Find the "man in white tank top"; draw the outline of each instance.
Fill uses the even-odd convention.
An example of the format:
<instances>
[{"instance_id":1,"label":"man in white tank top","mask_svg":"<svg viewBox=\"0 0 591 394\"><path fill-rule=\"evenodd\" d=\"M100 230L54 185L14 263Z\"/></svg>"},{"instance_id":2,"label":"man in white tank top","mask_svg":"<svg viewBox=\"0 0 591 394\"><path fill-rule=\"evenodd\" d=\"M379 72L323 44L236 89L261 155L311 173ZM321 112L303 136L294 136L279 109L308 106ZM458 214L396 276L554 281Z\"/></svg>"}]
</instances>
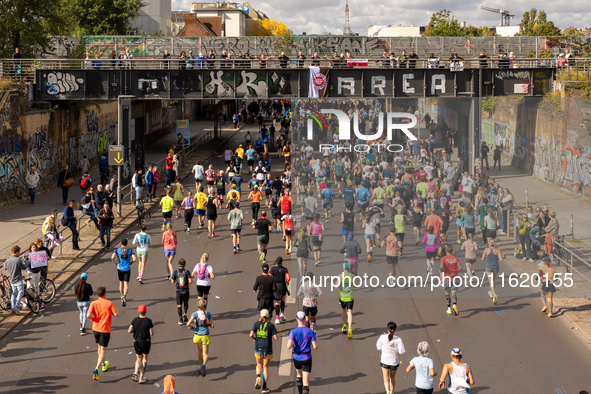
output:
<instances>
[{"instance_id":1,"label":"man in white tank top","mask_svg":"<svg viewBox=\"0 0 591 394\"><path fill-rule=\"evenodd\" d=\"M440 378L439 389L444 389L447 385L447 392L450 394L466 394L469 387L475 383L471 369L469 365L461 362L462 356L462 351L458 348L453 348L451 354L452 362L444 365ZM449 384L446 379L449 375Z\"/></svg>"}]
</instances>

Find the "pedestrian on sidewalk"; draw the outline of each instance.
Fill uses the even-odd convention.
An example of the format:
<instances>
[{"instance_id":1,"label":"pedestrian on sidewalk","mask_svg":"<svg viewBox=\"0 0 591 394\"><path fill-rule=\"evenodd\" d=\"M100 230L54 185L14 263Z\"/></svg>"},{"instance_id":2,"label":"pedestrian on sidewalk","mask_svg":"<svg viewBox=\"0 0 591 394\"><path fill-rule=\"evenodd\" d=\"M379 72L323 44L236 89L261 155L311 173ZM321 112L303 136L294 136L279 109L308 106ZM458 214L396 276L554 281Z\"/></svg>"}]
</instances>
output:
<instances>
[{"instance_id":1,"label":"pedestrian on sidewalk","mask_svg":"<svg viewBox=\"0 0 591 394\"><path fill-rule=\"evenodd\" d=\"M20 315L21 300L24 294L24 284L22 275L22 271L28 269L22 257L20 257L21 253L21 249L18 245L14 245L11 250L13 255L4 262L4 267L8 272L12 291L11 298L11 304L12 312L17 315Z\"/></svg>"},{"instance_id":2,"label":"pedestrian on sidewalk","mask_svg":"<svg viewBox=\"0 0 591 394\"><path fill-rule=\"evenodd\" d=\"M171 185L171 184L175 177L174 174L174 164L173 153L169 152L165 160L166 174L165 187L170 189Z\"/></svg>"},{"instance_id":3,"label":"pedestrian on sidewalk","mask_svg":"<svg viewBox=\"0 0 591 394\"><path fill-rule=\"evenodd\" d=\"M401 339L394 335L397 328L397 326L395 322L390 321L387 325L387 333L381 335L376 343L377 350L381 352L381 358L380 365L382 370L384 386L387 394L390 394L394 393L396 381L395 380L396 373L400 364L399 354L405 354L405 348Z\"/></svg>"},{"instance_id":4,"label":"pedestrian on sidewalk","mask_svg":"<svg viewBox=\"0 0 591 394\"><path fill-rule=\"evenodd\" d=\"M427 357L429 350L429 344L425 341L423 341L418 344L417 350L419 357L412 358L405 372L409 373L416 368L416 376L415 383L416 393L423 394L432 394L434 385L433 378L437 373L434 369L434 365L433 360Z\"/></svg>"},{"instance_id":5,"label":"pedestrian on sidewalk","mask_svg":"<svg viewBox=\"0 0 591 394\"><path fill-rule=\"evenodd\" d=\"M135 200L135 205L137 206L141 197L143 192L144 178L142 174L142 171L143 170L139 169L135 172L134 176L134 180Z\"/></svg>"},{"instance_id":6,"label":"pedestrian on sidewalk","mask_svg":"<svg viewBox=\"0 0 591 394\"><path fill-rule=\"evenodd\" d=\"M138 266L138 275L137 280L143 285L143 277L145 270L145 265L147 261L149 254L149 248L152 244L150 235L146 233L146 227L143 223L140 227L140 232L134 236L133 243L135 245L137 245L136 252L139 261Z\"/></svg>"},{"instance_id":7,"label":"pedestrian on sidewalk","mask_svg":"<svg viewBox=\"0 0 591 394\"><path fill-rule=\"evenodd\" d=\"M176 258L177 240L177 234L172 229L172 224L168 223L166 227L166 231L162 235L162 241L161 241L164 246L164 253L166 261L167 279L169 281L171 273L173 270L172 266L175 256Z\"/></svg>"},{"instance_id":8,"label":"pedestrian on sidewalk","mask_svg":"<svg viewBox=\"0 0 591 394\"><path fill-rule=\"evenodd\" d=\"M255 384L255 389L262 389L262 394L270 393L267 387L267 383L269 378L269 365L270 361L273 357L273 350L272 339L278 340L277 331L275 325L270 320L269 311L265 309L260 311L260 316L259 321L255 322L249 335L255 342L256 377Z\"/></svg>"},{"instance_id":9,"label":"pedestrian on sidewalk","mask_svg":"<svg viewBox=\"0 0 591 394\"><path fill-rule=\"evenodd\" d=\"M113 211L109 208L109 204L105 201L103 205L103 209L99 213L98 218L100 221L100 233L99 238L102 246L104 246L105 244L104 236L106 235L107 239L106 242L106 247L105 251L108 252L110 251L111 234L111 227L112 229L114 219L115 219Z\"/></svg>"},{"instance_id":10,"label":"pedestrian on sidewalk","mask_svg":"<svg viewBox=\"0 0 591 394\"><path fill-rule=\"evenodd\" d=\"M147 192L146 201L151 201L152 192L152 188L154 183L154 179L152 171L152 166L149 166L144 175L144 182L146 189Z\"/></svg>"},{"instance_id":11,"label":"pedestrian on sidewalk","mask_svg":"<svg viewBox=\"0 0 591 394\"><path fill-rule=\"evenodd\" d=\"M531 240L529 235L531 228L531 224L525 212L521 217L518 228L519 237L519 241L522 251L523 261L529 260L530 262L534 262L532 254L531 245Z\"/></svg>"},{"instance_id":12,"label":"pedestrian on sidewalk","mask_svg":"<svg viewBox=\"0 0 591 394\"><path fill-rule=\"evenodd\" d=\"M210 328L214 328L214 324L212 314L206 310L208 303L206 299L199 299L197 305L199 310L192 314L187 324L188 327L194 328L194 332L193 343L197 344L198 352L198 358L200 367L198 370L199 375L206 377L206 365L208 358L210 340L209 336L210 332ZM193 325L193 321L195 321L195 325Z\"/></svg>"},{"instance_id":13,"label":"pedestrian on sidewalk","mask_svg":"<svg viewBox=\"0 0 591 394\"><path fill-rule=\"evenodd\" d=\"M90 173L91 170L91 166L87 156L84 155L79 164L79 168L81 173Z\"/></svg>"},{"instance_id":14,"label":"pedestrian on sidewalk","mask_svg":"<svg viewBox=\"0 0 591 394\"><path fill-rule=\"evenodd\" d=\"M146 317L147 307L143 304L138 307L138 315L140 316L133 319L128 329L128 333L133 334L134 342L134 348L136 355L135 369L132 378L133 381L142 384L146 382L145 373L148 361L148 357L151 349L151 339L154 335L153 324L151 319Z\"/></svg>"},{"instance_id":15,"label":"pedestrian on sidewalk","mask_svg":"<svg viewBox=\"0 0 591 394\"><path fill-rule=\"evenodd\" d=\"M66 226L71 230L72 234L72 240L73 250L78 251L80 250L79 243L78 245L79 237L79 233L76 227L77 225L77 218L74 214L74 210L75 200L70 200L68 206L66 206L63 213L62 224Z\"/></svg>"},{"instance_id":16,"label":"pedestrian on sidewalk","mask_svg":"<svg viewBox=\"0 0 591 394\"><path fill-rule=\"evenodd\" d=\"M90 171L85 171L79 181L80 188L81 190L83 195L85 194L87 190L91 187L92 183L92 179L90 175Z\"/></svg>"},{"instance_id":17,"label":"pedestrian on sidewalk","mask_svg":"<svg viewBox=\"0 0 591 394\"><path fill-rule=\"evenodd\" d=\"M62 170L58 174L57 186L62 189L62 195L63 205L67 205L69 189L73 184L74 180L69 170L69 166L66 164Z\"/></svg>"},{"instance_id":18,"label":"pedestrian on sidewalk","mask_svg":"<svg viewBox=\"0 0 591 394\"><path fill-rule=\"evenodd\" d=\"M158 168L157 166L153 166L152 169L152 173L154 181L152 186L151 193L151 198L155 199L156 197L156 193L159 177Z\"/></svg>"},{"instance_id":19,"label":"pedestrian on sidewalk","mask_svg":"<svg viewBox=\"0 0 591 394\"><path fill-rule=\"evenodd\" d=\"M504 235L508 230L509 221L510 217L510 212L512 211L514 200L513 196L509 189L505 188L500 204L502 211L502 220L501 222L502 230L501 234Z\"/></svg>"},{"instance_id":20,"label":"pedestrian on sidewalk","mask_svg":"<svg viewBox=\"0 0 591 394\"><path fill-rule=\"evenodd\" d=\"M124 238L121 242L121 246L115 250L111 258L112 261L117 268L119 281L119 288L121 296L121 303L124 308L126 305L126 298L128 291L131 272L131 265L137 261L137 258L132 249L128 248L128 240Z\"/></svg>"},{"instance_id":21,"label":"pedestrian on sidewalk","mask_svg":"<svg viewBox=\"0 0 591 394\"><path fill-rule=\"evenodd\" d=\"M97 294L99 298L91 303L86 316L93 322L93 329L95 340L98 346L98 357L96 366L93 372L93 380L99 380L99 367L103 366L101 371L106 372L109 365L109 362L105 360L107 348L110 341L112 316L118 317L118 312L111 301L106 299L106 288L102 286L97 289Z\"/></svg>"},{"instance_id":22,"label":"pedestrian on sidewalk","mask_svg":"<svg viewBox=\"0 0 591 394\"><path fill-rule=\"evenodd\" d=\"M176 290L175 297L177 305L177 309L179 318L178 324L182 325L188 322L187 314L190 295L190 287L189 285L193 283L192 279L191 272L185 269L186 263L185 259L181 258L178 263L180 267L172 273L170 281L175 285Z\"/></svg>"},{"instance_id":23,"label":"pedestrian on sidewalk","mask_svg":"<svg viewBox=\"0 0 591 394\"><path fill-rule=\"evenodd\" d=\"M94 222L95 227L98 231L99 227L97 218L99 211L96 206L96 200L94 200L94 195L90 188L84 192L84 195L80 201L82 207L82 211L83 215L88 215L89 217L86 222L87 226L92 222Z\"/></svg>"},{"instance_id":24,"label":"pedestrian on sidewalk","mask_svg":"<svg viewBox=\"0 0 591 394\"><path fill-rule=\"evenodd\" d=\"M90 298L93 294L93 290L91 285L87 281L88 276L87 273L82 273L78 282L75 287L75 293L77 301L77 306L80 312L79 318L80 322L80 335L82 336L87 335L86 329L87 315L90 303Z\"/></svg>"},{"instance_id":25,"label":"pedestrian on sidewalk","mask_svg":"<svg viewBox=\"0 0 591 394\"><path fill-rule=\"evenodd\" d=\"M36 189L40 179L35 166L31 165L33 166L30 166L30 170L27 174L26 177L26 181L28 188L28 194L31 200L31 203L34 204L36 192Z\"/></svg>"},{"instance_id":26,"label":"pedestrian on sidewalk","mask_svg":"<svg viewBox=\"0 0 591 394\"><path fill-rule=\"evenodd\" d=\"M481 171L484 170L484 164L486 161L486 170L490 170L489 166L488 155L490 151L490 149L487 144L486 141L482 141L481 150Z\"/></svg>"},{"instance_id":27,"label":"pedestrian on sidewalk","mask_svg":"<svg viewBox=\"0 0 591 394\"><path fill-rule=\"evenodd\" d=\"M439 385L439 389L444 389L446 386L446 378L450 376L450 382L447 388L449 393L463 394L467 393L468 383L473 386L475 383L471 368L466 364L461 362L462 356L462 351L458 348L453 348L451 354L452 362L444 365L441 375Z\"/></svg>"},{"instance_id":28,"label":"pedestrian on sidewalk","mask_svg":"<svg viewBox=\"0 0 591 394\"><path fill-rule=\"evenodd\" d=\"M493 155L493 159L494 161L493 166L493 170L496 169L497 163L498 163L499 170L501 170L501 159L502 151L500 146L498 145L497 145L494 150Z\"/></svg>"},{"instance_id":29,"label":"pedestrian on sidewalk","mask_svg":"<svg viewBox=\"0 0 591 394\"><path fill-rule=\"evenodd\" d=\"M290 331L287 347L288 350L293 348L293 361L296 372L296 384L299 394L309 394L309 385L312 366L312 357L311 353L312 347L315 351L318 349L315 332L311 329L305 326L305 320L306 316L304 312L300 311L296 315L298 327Z\"/></svg>"}]
</instances>

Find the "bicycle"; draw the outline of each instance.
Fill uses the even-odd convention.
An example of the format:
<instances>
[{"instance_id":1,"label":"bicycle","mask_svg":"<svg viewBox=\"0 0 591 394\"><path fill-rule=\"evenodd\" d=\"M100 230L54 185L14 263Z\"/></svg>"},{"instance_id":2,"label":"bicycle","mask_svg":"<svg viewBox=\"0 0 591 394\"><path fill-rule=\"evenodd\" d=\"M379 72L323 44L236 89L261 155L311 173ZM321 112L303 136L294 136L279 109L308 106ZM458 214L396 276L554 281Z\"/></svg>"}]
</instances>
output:
<instances>
[{"instance_id":1,"label":"bicycle","mask_svg":"<svg viewBox=\"0 0 591 394\"><path fill-rule=\"evenodd\" d=\"M139 199L136 205L136 209L138 217L138 227L142 225L143 223L147 223L150 220L151 216L150 212L144 206L144 201L143 199Z\"/></svg>"},{"instance_id":2,"label":"bicycle","mask_svg":"<svg viewBox=\"0 0 591 394\"><path fill-rule=\"evenodd\" d=\"M8 278L4 274L0 272L0 308L6 311L11 311L11 300L12 290L10 282ZM0 270L4 268L0 265Z\"/></svg>"},{"instance_id":3,"label":"bicycle","mask_svg":"<svg viewBox=\"0 0 591 394\"><path fill-rule=\"evenodd\" d=\"M55 284L52 280L47 278L47 270L42 268L41 273L41 278L39 286L39 296L44 303L50 303L54 298L56 294L56 288Z\"/></svg>"},{"instance_id":4,"label":"bicycle","mask_svg":"<svg viewBox=\"0 0 591 394\"><path fill-rule=\"evenodd\" d=\"M24 295L23 297L28 307L34 314L38 314L41 306L39 300L39 298L31 284L31 277L25 279L26 284L24 291Z\"/></svg>"},{"instance_id":5,"label":"bicycle","mask_svg":"<svg viewBox=\"0 0 591 394\"><path fill-rule=\"evenodd\" d=\"M559 234L553 242L553 246L552 253L560 259L556 259L557 265L561 265L561 259L565 261L567 260L567 256L568 254L567 249L565 244L565 240L566 236L564 235L560 236Z\"/></svg>"}]
</instances>

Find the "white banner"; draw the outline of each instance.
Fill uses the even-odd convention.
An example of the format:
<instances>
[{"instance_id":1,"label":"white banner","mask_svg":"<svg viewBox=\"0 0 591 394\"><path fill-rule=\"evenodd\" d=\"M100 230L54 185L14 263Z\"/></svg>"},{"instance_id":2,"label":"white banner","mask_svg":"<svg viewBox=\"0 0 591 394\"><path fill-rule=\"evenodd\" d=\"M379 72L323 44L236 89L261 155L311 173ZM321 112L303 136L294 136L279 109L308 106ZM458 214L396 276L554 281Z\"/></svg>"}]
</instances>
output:
<instances>
[{"instance_id":1,"label":"white banner","mask_svg":"<svg viewBox=\"0 0 591 394\"><path fill-rule=\"evenodd\" d=\"M454 72L463 71L464 69L464 62L462 61L452 61L450 65L450 71Z\"/></svg>"},{"instance_id":2,"label":"white banner","mask_svg":"<svg viewBox=\"0 0 591 394\"><path fill-rule=\"evenodd\" d=\"M47 255L45 251L42 251L38 252L30 252L28 256L31 262L31 268L37 268L45 266L47 266Z\"/></svg>"}]
</instances>

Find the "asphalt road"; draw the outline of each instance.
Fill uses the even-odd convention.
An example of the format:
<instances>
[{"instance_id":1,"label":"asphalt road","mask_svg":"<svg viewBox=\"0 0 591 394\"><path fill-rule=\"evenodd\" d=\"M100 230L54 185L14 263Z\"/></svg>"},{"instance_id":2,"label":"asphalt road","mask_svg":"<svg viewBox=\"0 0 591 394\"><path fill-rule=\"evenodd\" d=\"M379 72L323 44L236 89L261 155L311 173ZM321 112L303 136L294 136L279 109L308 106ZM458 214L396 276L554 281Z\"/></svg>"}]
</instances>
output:
<instances>
[{"instance_id":1,"label":"asphalt road","mask_svg":"<svg viewBox=\"0 0 591 394\"><path fill-rule=\"evenodd\" d=\"M115 302L120 314L113 322L112 336L107 355L110 366L97 383L90 378L97 358L93 335L79 336L78 312L73 291L74 281L70 282L41 315L30 317L0 343L0 391L14 393L110 393L161 392L164 375L174 374L177 384L176 391L182 394L196 391L215 393L254 393L255 364L253 341L247 336L258 315L252 285L261 268L256 247L256 232L248 227L251 212L244 203L245 227L241 244L244 252L233 255L225 208L220 214L215 238L209 240L206 230L183 233L183 219L172 220L179 239L177 258L185 257L191 270L203 252L209 253L216 278L213 282L208 310L213 314L215 328L211 330L211 346L206 378L197 375L197 354L190 330L178 325L173 285L165 280L165 264L160 238L160 215L156 213L147 228L156 244L151 250L143 286L134 280L137 267L133 266L127 307L120 306L116 270L107 253L86 270L92 287L107 286L107 297ZM408 374L404 371L421 340L429 341L436 371L440 372L453 347L462 349L465 361L473 368L476 383L470 393L557 393L556 388L570 394L591 388L588 372L591 362L588 341L572 330L564 316L550 319L540 312L541 302L534 288L499 289L498 311L494 309L486 293L486 287L459 291L459 317L447 315L442 289L381 287L386 278L385 249L378 249L371 264L365 263L365 253L361 255L359 275L378 276L382 282L377 288L356 289L352 341L340 332L341 321L337 295L328 288L319 300L318 333L318 350L313 352L314 364L310 391L316 393L384 393L379 356L375 343L389 320L395 321L406 348L397 377L396 393L414 393L415 371ZM141 303L148 306L148 315L156 325L147 373L148 382L142 387L130 379L134 368L133 340L127 329ZM272 392L293 393L295 371L289 363L290 376L279 376L280 354L288 355L281 345L295 324L295 315L301 302L287 304L288 322L279 326L279 341L275 343L269 383ZM321 266L309 268L317 275L339 275L343 256L338 254L342 241L336 217L342 209L342 199L336 199L333 218L327 225ZM404 256L398 267L397 275L425 275L424 247L407 243ZM272 234L269 261L280 255L286 259L280 234ZM294 277L298 271L295 259L284 262ZM196 310L196 290L192 287L190 310ZM501 270L507 274L515 272L510 265L501 263ZM355 236L361 243L363 232L358 222ZM476 263L477 276L482 277L484 264ZM185 187L194 190L193 182L185 182ZM242 135L238 134L234 143L242 142Z\"/></svg>"}]
</instances>

